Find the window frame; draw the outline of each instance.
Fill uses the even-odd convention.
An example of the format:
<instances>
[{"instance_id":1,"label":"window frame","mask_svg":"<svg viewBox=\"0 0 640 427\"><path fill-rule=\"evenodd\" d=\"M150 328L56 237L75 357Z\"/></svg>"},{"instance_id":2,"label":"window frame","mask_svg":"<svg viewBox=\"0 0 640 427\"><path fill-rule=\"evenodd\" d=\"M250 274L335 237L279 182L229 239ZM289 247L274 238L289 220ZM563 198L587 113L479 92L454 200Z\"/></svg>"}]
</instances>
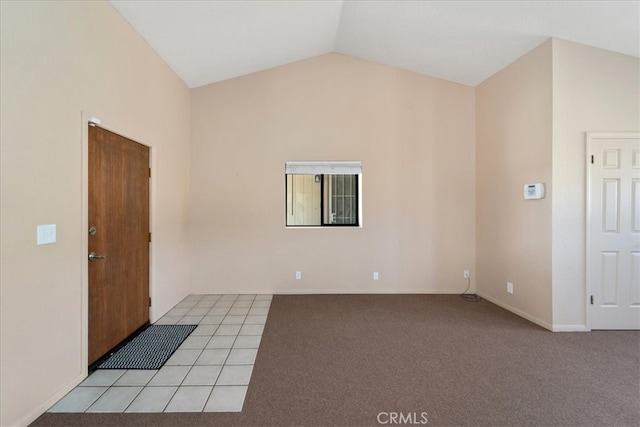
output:
<instances>
[{"instance_id":1,"label":"window frame","mask_svg":"<svg viewBox=\"0 0 640 427\"><path fill-rule=\"evenodd\" d=\"M342 228L346 227L355 228L362 228L362 170L360 161L343 161L333 162L328 161L324 162L285 162L285 201L284 205L285 211L285 228ZM288 180L288 175L309 175L320 176L320 224L288 224L289 195ZM327 184L324 182L329 179L331 175L350 175L354 176L355 182L354 190L355 202L352 206L354 213L355 222L346 224L330 223L330 218L325 217L326 199L332 195L325 194Z\"/></svg>"},{"instance_id":2,"label":"window frame","mask_svg":"<svg viewBox=\"0 0 640 427\"><path fill-rule=\"evenodd\" d=\"M321 222L320 226L341 227L347 226L348 227L359 227L359 209L360 211L359 202L359 174L338 174L343 176L348 175L352 175L355 179L355 184L354 188L355 196L355 203L353 204L355 223L345 224L325 222L328 218L325 218L325 195L324 191L325 185L325 176L328 176L330 181L332 174L321 174ZM331 198L333 194L327 193L327 199ZM329 215L332 213L328 211L328 205L327 207L327 212ZM332 175L338 175L337 173Z\"/></svg>"}]
</instances>

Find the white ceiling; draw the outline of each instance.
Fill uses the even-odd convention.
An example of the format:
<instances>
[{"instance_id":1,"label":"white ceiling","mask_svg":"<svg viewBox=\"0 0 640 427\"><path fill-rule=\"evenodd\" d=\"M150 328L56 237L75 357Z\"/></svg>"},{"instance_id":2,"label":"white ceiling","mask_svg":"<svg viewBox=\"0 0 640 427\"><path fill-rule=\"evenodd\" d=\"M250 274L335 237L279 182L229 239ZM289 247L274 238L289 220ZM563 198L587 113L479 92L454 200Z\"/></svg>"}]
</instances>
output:
<instances>
[{"instance_id":1,"label":"white ceiling","mask_svg":"<svg viewBox=\"0 0 640 427\"><path fill-rule=\"evenodd\" d=\"M288 1L155 1L111 0L112 4L133 27L160 55L188 86L192 88L332 52L340 53L468 85L475 86L550 37L556 37L633 56L640 57L640 1L319 1L302 0Z\"/></svg>"}]
</instances>

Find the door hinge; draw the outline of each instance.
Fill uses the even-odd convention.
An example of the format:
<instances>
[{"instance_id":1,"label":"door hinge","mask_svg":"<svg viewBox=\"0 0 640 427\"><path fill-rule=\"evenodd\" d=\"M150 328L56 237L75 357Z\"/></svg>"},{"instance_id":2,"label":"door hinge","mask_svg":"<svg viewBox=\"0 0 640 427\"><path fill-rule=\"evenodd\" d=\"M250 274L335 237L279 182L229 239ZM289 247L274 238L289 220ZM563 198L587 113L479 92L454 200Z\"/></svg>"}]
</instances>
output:
<instances>
[{"instance_id":1,"label":"door hinge","mask_svg":"<svg viewBox=\"0 0 640 427\"><path fill-rule=\"evenodd\" d=\"M152 175L151 168L149 168L148 171L149 178L151 178Z\"/></svg>"},{"instance_id":2,"label":"door hinge","mask_svg":"<svg viewBox=\"0 0 640 427\"><path fill-rule=\"evenodd\" d=\"M148 242L152 242L152 233L150 232L148 236Z\"/></svg>"},{"instance_id":3,"label":"door hinge","mask_svg":"<svg viewBox=\"0 0 640 427\"><path fill-rule=\"evenodd\" d=\"M152 305L152 301L150 296L149 298L149 307L153 306Z\"/></svg>"},{"instance_id":4,"label":"door hinge","mask_svg":"<svg viewBox=\"0 0 640 427\"><path fill-rule=\"evenodd\" d=\"M591 164L594 164L594 155L591 155Z\"/></svg>"},{"instance_id":5,"label":"door hinge","mask_svg":"<svg viewBox=\"0 0 640 427\"><path fill-rule=\"evenodd\" d=\"M592 294L590 297L590 304L593 305L594 303L594 298Z\"/></svg>"}]
</instances>

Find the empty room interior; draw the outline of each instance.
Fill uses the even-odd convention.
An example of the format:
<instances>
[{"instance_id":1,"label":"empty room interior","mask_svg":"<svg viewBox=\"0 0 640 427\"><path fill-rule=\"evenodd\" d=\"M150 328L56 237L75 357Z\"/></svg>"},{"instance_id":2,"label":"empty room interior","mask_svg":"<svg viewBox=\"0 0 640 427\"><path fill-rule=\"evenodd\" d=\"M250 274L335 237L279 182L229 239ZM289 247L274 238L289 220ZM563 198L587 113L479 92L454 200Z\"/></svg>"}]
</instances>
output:
<instances>
[{"instance_id":1,"label":"empty room interior","mask_svg":"<svg viewBox=\"0 0 640 427\"><path fill-rule=\"evenodd\" d=\"M640 1L575 2L308 1L0 1L0 5L1 161L0 425L568 425L639 425L640 415ZM176 383L163 384L152 370L142 383L123 384L137 373L113 371L111 383L91 385L94 363L148 326L192 323L196 329L170 361L184 372ZM127 141L134 147L119 164L94 151L100 141ZM128 215L106 196L115 187L133 191L142 211ZM135 293L125 279L104 280L118 259L125 259L117 275L135 264L143 268ZM99 322L107 326L128 322L121 338L94 348ZM79 410L62 410L61 402L78 391L94 393ZM145 254L103 249L117 240L129 251L134 234ZM195 377L195 372L217 372L209 383ZM238 369L247 375L244 383L228 380ZM114 411L104 399L111 394L120 399ZM142 164L134 180L132 151ZM176 362L177 355L194 354L190 363ZM240 400L230 405L226 393L238 393ZM141 401L154 393L166 400Z\"/></svg>"}]
</instances>

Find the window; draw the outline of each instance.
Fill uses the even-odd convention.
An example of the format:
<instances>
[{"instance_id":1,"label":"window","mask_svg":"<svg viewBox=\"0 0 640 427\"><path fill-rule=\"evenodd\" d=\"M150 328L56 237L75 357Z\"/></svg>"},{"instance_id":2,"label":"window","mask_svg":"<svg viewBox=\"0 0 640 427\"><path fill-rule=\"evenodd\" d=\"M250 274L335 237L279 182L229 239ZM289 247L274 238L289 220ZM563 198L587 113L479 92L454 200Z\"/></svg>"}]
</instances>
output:
<instances>
[{"instance_id":1,"label":"window","mask_svg":"<svg viewBox=\"0 0 640 427\"><path fill-rule=\"evenodd\" d=\"M300 226L360 226L360 201L359 197L361 169L361 162L286 162L286 225L291 227Z\"/></svg>"}]
</instances>

